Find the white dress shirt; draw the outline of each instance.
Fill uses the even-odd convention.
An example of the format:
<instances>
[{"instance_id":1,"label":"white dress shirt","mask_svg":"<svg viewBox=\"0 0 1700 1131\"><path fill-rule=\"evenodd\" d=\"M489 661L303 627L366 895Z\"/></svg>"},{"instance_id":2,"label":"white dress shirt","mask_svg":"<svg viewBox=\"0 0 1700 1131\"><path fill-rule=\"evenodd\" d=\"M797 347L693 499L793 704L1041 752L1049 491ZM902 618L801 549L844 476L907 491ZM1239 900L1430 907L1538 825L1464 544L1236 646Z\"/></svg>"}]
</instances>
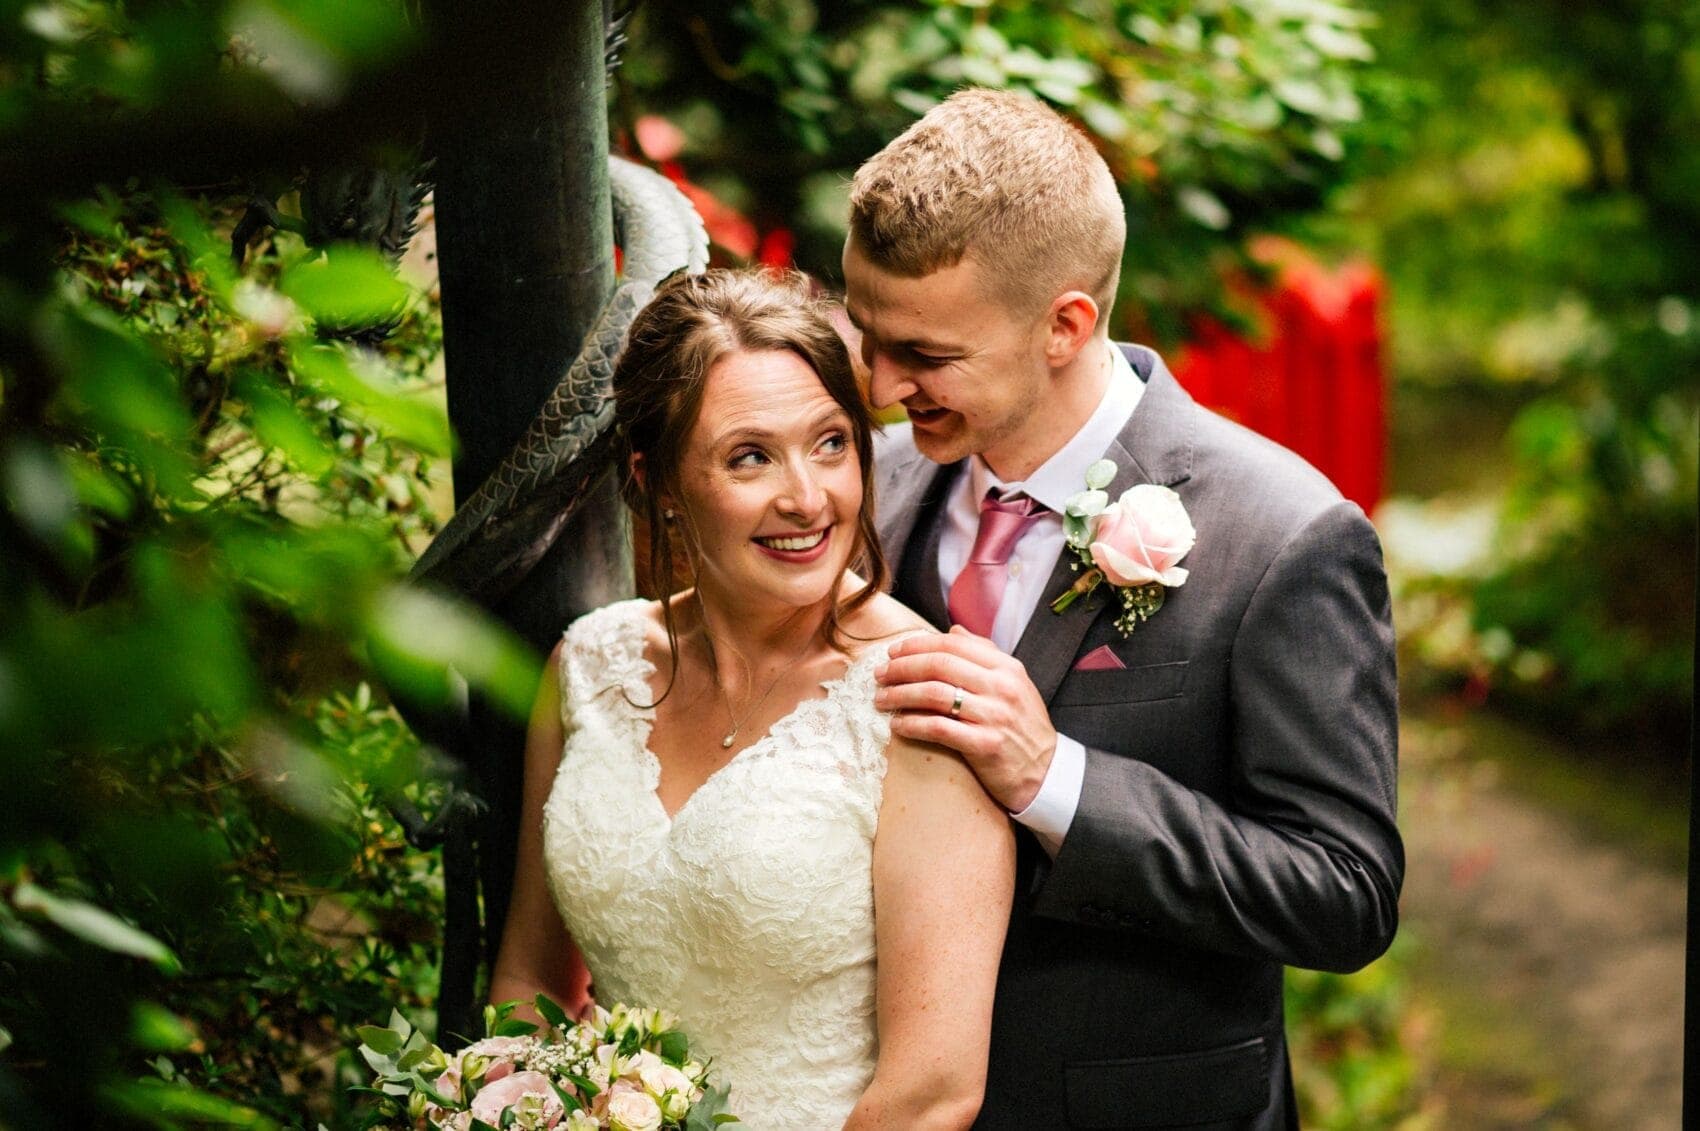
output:
<instances>
[{"instance_id":1,"label":"white dress shirt","mask_svg":"<svg viewBox=\"0 0 1700 1131\"><path fill-rule=\"evenodd\" d=\"M946 502L938 556L940 582L948 602L949 588L967 563L978 530L981 501L989 490L997 490L1001 499L1020 492L1049 508L1018 540L1008 562L1009 578L989 637L1003 651L1011 653L1038 607L1055 595L1043 592L1065 543L1062 516L1067 498L1085 489L1085 470L1102 457L1129 422L1146 387L1119 350L1111 343L1112 373L1101 402L1078 432L1024 481L1001 482L979 455L969 457L967 473L958 477ZM1028 827L1054 859L1071 824L1079 802L1085 768L1085 748L1077 741L1061 734L1046 778L1031 804L1011 816Z\"/></svg>"}]
</instances>

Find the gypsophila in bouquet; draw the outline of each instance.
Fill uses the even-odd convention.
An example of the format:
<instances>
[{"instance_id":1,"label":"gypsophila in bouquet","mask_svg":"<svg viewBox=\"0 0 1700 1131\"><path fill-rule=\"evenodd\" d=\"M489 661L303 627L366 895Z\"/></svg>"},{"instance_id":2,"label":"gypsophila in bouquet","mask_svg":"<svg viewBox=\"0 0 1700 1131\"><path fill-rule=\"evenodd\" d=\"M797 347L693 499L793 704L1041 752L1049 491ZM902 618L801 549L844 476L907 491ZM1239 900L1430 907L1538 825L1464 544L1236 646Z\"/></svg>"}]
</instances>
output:
<instances>
[{"instance_id":1,"label":"gypsophila in bouquet","mask_svg":"<svg viewBox=\"0 0 1700 1131\"><path fill-rule=\"evenodd\" d=\"M590 1019L573 1022L557 1004L540 993L533 1003L546 1024L541 1026L512 1017L517 1001L485 1008L486 1036L450 1056L393 1011L388 1027L361 1026L359 1051L376 1075L375 1087L358 1089L382 1097L369 1127L377 1131L699 1131L742 1127L726 1109L728 1087L712 1087L708 1065L691 1059L688 1041L672 1016L660 1010L594 1007Z\"/></svg>"}]
</instances>

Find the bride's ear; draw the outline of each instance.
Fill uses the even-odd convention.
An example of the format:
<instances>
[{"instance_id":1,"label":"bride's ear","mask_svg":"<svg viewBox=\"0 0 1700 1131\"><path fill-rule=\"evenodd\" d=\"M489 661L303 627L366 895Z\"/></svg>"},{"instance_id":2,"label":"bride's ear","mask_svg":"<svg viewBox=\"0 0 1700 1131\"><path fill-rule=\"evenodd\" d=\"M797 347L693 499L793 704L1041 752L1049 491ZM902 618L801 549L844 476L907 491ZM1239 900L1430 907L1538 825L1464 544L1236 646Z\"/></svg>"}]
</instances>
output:
<instances>
[{"instance_id":1,"label":"bride's ear","mask_svg":"<svg viewBox=\"0 0 1700 1131\"><path fill-rule=\"evenodd\" d=\"M628 474L639 496L646 495L649 487L643 453L633 451L628 460ZM675 520L679 508L670 497L663 495L656 500L664 519L671 521Z\"/></svg>"}]
</instances>

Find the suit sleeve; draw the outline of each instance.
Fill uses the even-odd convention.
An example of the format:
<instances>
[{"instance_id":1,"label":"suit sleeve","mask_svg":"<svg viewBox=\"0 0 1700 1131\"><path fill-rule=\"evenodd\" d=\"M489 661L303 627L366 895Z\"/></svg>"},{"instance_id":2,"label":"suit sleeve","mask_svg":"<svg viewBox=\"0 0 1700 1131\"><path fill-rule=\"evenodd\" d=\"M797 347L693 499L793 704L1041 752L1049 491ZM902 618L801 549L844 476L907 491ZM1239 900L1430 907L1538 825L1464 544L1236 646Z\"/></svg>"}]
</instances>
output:
<instances>
[{"instance_id":1,"label":"suit sleeve","mask_svg":"<svg viewBox=\"0 0 1700 1131\"><path fill-rule=\"evenodd\" d=\"M1089 748L1079 808L1053 868L1036 894L1034 913L1090 926L1134 931L1201 948L1325 970L1353 971L1379 956L1393 939L1405 859L1395 820L1397 701L1389 598L1378 539L1357 506L1342 502L1316 516L1280 550L1257 585L1237 630L1229 664L1230 782L1224 802L1190 789L1142 761Z\"/></svg>"}]
</instances>

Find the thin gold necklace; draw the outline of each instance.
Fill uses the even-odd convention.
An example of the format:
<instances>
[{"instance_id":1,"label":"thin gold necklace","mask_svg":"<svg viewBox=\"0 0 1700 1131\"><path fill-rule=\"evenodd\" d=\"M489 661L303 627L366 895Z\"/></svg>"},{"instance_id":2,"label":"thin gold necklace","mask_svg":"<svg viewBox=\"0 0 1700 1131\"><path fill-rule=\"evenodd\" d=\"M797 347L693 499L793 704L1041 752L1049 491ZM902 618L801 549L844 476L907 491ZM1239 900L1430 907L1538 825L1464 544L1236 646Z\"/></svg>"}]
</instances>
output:
<instances>
[{"instance_id":1,"label":"thin gold necklace","mask_svg":"<svg viewBox=\"0 0 1700 1131\"><path fill-rule=\"evenodd\" d=\"M810 633L788 663L782 666L761 696L745 712L742 718L738 718L733 710L729 695L718 676L718 668L713 645L714 639L708 628L708 618L702 609L704 634L708 639L708 651L712 678L725 703L732 726L719 743L723 749L730 749L741 727L767 699L787 672L793 668L813 640L814 634ZM700 595L697 600L701 609Z\"/></svg>"}]
</instances>

